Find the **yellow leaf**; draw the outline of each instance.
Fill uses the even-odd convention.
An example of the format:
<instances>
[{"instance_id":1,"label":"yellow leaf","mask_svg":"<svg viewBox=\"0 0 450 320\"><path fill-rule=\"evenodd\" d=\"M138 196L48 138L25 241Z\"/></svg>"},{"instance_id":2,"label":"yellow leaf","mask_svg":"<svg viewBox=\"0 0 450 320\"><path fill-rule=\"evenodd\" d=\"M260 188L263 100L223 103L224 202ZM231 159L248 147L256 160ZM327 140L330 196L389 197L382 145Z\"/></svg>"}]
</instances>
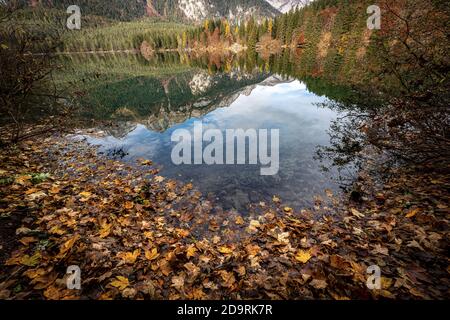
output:
<instances>
[{"instance_id":1,"label":"yellow leaf","mask_svg":"<svg viewBox=\"0 0 450 320\"><path fill-rule=\"evenodd\" d=\"M56 185L54 186L52 186L51 190L50 188L50 193L54 194L58 194L59 193L61 189Z\"/></svg>"},{"instance_id":2,"label":"yellow leaf","mask_svg":"<svg viewBox=\"0 0 450 320\"><path fill-rule=\"evenodd\" d=\"M284 209L284 212L289 213L290 213L294 210L292 208L288 207L284 207L283 211Z\"/></svg>"},{"instance_id":3,"label":"yellow leaf","mask_svg":"<svg viewBox=\"0 0 450 320\"><path fill-rule=\"evenodd\" d=\"M19 240L19 243L20 241L23 245L27 246L31 243L39 241L38 240L38 239L34 237L24 237Z\"/></svg>"},{"instance_id":4,"label":"yellow leaf","mask_svg":"<svg viewBox=\"0 0 450 320\"><path fill-rule=\"evenodd\" d=\"M261 226L259 221L257 220L251 220L248 227L248 231L253 232L257 232L258 228Z\"/></svg>"},{"instance_id":5,"label":"yellow leaf","mask_svg":"<svg viewBox=\"0 0 450 320\"><path fill-rule=\"evenodd\" d=\"M66 231L62 229L58 226L56 226L52 227L49 231L49 233L53 234L62 235L66 233Z\"/></svg>"},{"instance_id":6,"label":"yellow leaf","mask_svg":"<svg viewBox=\"0 0 450 320\"><path fill-rule=\"evenodd\" d=\"M280 203L281 201L279 197L275 196L274 195L272 199L274 203Z\"/></svg>"},{"instance_id":7,"label":"yellow leaf","mask_svg":"<svg viewBox=\"0 0 450 320\"><path fill-rule=\"evenodd\" d=\"M134 207L134 203L130 201L127 201L126 203L125 201L124 208L129 210L133 208Z\"/></svg>"},{"instance_id":8,"label":"yellow leaf","mask_svg":"<svg viewBox=\"0 0 450 320\"><path fill-rule=\"evenodd\" d=\"M130 264L134 264L140 254L140 250L138 249L137 249L132 252L119 252L117 256L122 259L125 263Z\"/></svg>"},{"instance_id":9,"label":"yellow leaf","mask_svg":"<svg viewBox=\"0 0 450 320\"><path fill-rule=\"evenodd\" d=\"M106 224L103 224L101 229L100 232L100 238L104 238L108 237L109 233L110 235L112 225L110 224L104 223Z\"/></svg>"},{"instance_id":10,"label":"yellow leaf","mask_svg":"<svg viewBox=\"0 0 450 320\"><path fill-rule=\"evenodd\" d=\"M146 166L144 165L150 166L154 163L153 162L149 160L145 160L141 162L141 165Z\"/></svg>"},{"instance_id":11,"label":"yellow leaf","mask_svg":"<svg viewBox=\"0 0 450 320\"><path fill-rule=\"evenodd\" d=\"M15 183L22 185L24 185L33 178L32 177L31 175L24 175L22 176L21 176L15 179Z\"/></svg>"},{"instance_id":12,"label":"yellow leaf","mask_svg":"<svg viewBox=\"0 0 450 320\"><path fill-rule=\"evenodd\" d=\"M420 210L419 208L416 208L412 210L407 213L405 217L407 218L411 218L415 216Z\"/></svg>"},{"instance_id":13,"label":"yellow leaf","mask_svg":"<svg viewBox=\"0 0 450 320\"><path fill-rule=\"evenodd\" d=\"M39 262L41 258L41 254L38 252L33 255L34 256L25 255L21 258L20 263L26 266L32 267L37 265Z\"/></svg>"},{"instance_id":14,"label":"yellow leaf","mask_svg":"<svg viewBox=\"0 0 450 320\"><path fill-rule=\"evenodd\" d=\"M189 260L190 257L194 257L196 252L197 252L197 248L196 247L192 245L193 246L188 247L186 255Z\"/></svg>"},{"instance_id":15,"label":"yellow leaf","mask_svg":"<svg viewBox=\"0 0 450 320\"><path fill-rule=\"evenodd\" d=\"M39 190L35 188L32 188L28 190L24 193L27 195L28 195L38 192Z\"/></svg>"},{"instance_id":16,"label":"yellow leaf","mask_svg":"<svg viewBox=\"0 0 450 320\"><path fill-rule=\"evenodd\" d=\"M84 198L90 198L92 195L92 193L88 192L80 192L82 193L78 194Z\"/></svg>"},{"instance_id":17,"label":"yellow leaf","mask_svg":"<svg viewBox=\"0 0 450 320\"><path fill-rule=\"evenodd\" d=\"M60 251L58 255L57 256L58 259L63 258L70 250L74 245L79 238L79 235L75 235L75 236L68 240L60 247Z\"/></svg>"},{"instance_id":18,"label":"yellow leaf","mask_svg":"<svg viewBox=\"0 0 450 320\"><path fill-rule=\"evenodd\" d=\"M365 217L365 215L361 213L357 210L354 208L349 209L351 210L352 215L357 216L355 217L361 218Z\"/></svg>"},{"instance_id":19,"label":"yellow leaf","mask_svg":"<svg viewBox=\"0 0 450 320\"><path fill-rule=\"evenodd\" d=\"M148 232L144 232L144 236L148 239L152 239L153 237L153 232L151 231L146 231Z\"/></svg>"},{"instance_id":20,"label":"yellow leaf","mask_svg":"<svg viewBox=\"0 0 450 320\"><path fill-rule=\"evenodd\" d=\"M239 217L236 217L235 223L238 225L243 225L244 223L244 221L242 217L241 216L237 216Z\"/></svg>"},{"instance_id":21,"label":"yellow leaf","mask_svg":"<svg viewBox=\"0 0 450 320\"><path fill-rule=\"evenodd\" d=\"M152 261L158 258L159 256L159 254L157 248L154 248L150 250L145 250L145 256L148 260Z\"/></svg>"},{"instance_id":22,"label":"yellow leaf","mask_svg":"<svg viewBox=\"0 0 450 320\"><path fill-rule=\"evenodd\" d=\"M299 250L296 256L295 257L296 260L302 263L306 263L307 262L311 259L311 255L309 251Z\"/></svg>"},{"instance_id":23,"label":"yellow leaf","mask_svg":"<svg viewBox=\"0 0 450 320\"><path fill-rule=\"evenodd\" d=\"M126 278L122 276L118 276L117 275L116 280L112 281L110 284L115 287L122 291L129 286L129 280Z\"/></svg>"},{"instance_id":24,"label":"yellow leaf","mask_svg":"<svg viewBox=\"0 0 450 320\"><path fill-rule=\"evenodd\" d=\"M230 248L225 246L223 246L219 248L219 252L223 254L231 254L233 251L234 250Z\"/></svg>"}]
</instances>

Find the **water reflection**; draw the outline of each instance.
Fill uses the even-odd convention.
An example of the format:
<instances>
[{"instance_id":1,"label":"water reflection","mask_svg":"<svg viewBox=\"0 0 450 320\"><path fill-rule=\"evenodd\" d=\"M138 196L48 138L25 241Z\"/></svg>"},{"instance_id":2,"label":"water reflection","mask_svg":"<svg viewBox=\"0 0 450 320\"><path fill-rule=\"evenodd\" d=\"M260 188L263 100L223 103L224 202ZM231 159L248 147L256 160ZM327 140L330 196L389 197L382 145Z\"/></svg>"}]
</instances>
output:
<instances>
[{"instance_id":1,"label":"water reflection","mask_svg":"<svg viewBox=\"0 0 450 320\"><path fill-rule=\"evenodd\" d=\"M315 195L322 195L326 189L337 190L339 185L334 179L336 175L333 171L325 173L320 170L321 164L314 159L317 146L328 146L330 139L327 131L337 116L337 111L321 106L330 99L338 99L347 94L345 88L325 85L316 79L295 77L294 66L289 63L290 56L284 53L277 57L271 56L263 59L253 52L247 52L241 55L194 55L173 53L156 56L148 60L132 55L70 57L69 62L77 67L69 74L61 74L61 81L82 83L81 101L84 106L82 117L94 121L96 127L105 131L105 137L87 136L89 142L100 146L102 152L133 162L138 158L148 158L162 166L162 174L186 182L192 182L206 195L215 199L226 209L232 208L244 212L250 202L270 201L273 195L277 195L292 206L301 208L313 205ZM174 165L170 157L172 149L171 135L174 130L182 128L192 131L194 121L202 120L205 129L214 128L223 131L227 129L270 129L275 128L280 130L280 170L276 176L260 176L260 165Z\"/></svg>"},{"instance_id":2,"label":"water reflection","mask_svg":"<svg viewBox=\"0 0 450 320\"><path fill-rule=\"evenodd\" d=\"M330 109L320 108L315 104L324 102L326 98L318 96L308 91L305 84L297 80L282 82L279 77L273 76L255 86L251 86L234 95L235 97L229 106L220 107L200 117L193 117L164 131L153 130L139 123L123 136L109 136L102 138L88 137L88 142L102 146L103 151L122 149L127 154L124 159L132 161L141 157L147 157L162 165L164 175L184 181L192 181L205 194L210 194L227 209L232 208L243 211L250 202L268 201L274 195L280 195L286 202L298 207L312 205L314 195L323 193L325 188L336 189L338 185L330 179L330 173L323 173L313 158L316 146L328 144L329 138L326 132L332 120L336 119L336 113ZM170 156L173 145L170 140L171 135L174 130L182 128L192 131L194 120L202 120L205 129L215 128L224 131L225 129L276 128L280 129L280 170L276 176L260 176L259 166L243 165L183 165L177 166L173 165Z\"/></svg>"}]
</instances>

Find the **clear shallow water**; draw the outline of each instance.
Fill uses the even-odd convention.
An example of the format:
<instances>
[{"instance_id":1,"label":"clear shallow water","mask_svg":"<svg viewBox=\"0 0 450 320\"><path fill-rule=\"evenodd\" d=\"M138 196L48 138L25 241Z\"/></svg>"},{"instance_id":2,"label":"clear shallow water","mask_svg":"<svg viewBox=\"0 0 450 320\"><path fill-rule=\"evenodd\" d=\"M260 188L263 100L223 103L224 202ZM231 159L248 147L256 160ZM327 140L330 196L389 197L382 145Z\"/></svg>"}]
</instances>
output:
<instances>
[{"instance_id":1,"label":"clear shallow water","mask_svg":"<svg viewBox=\"0 0 450 320\"><path fill-rule=\"evenodd\" d=\"M337 116L336 112L316 105L326 101L325 97L318 96L308 91L305 84L297 80L283 80L279 77L267 75L263 81L258 84L245 86L238 90L216 94L214 99L199 98L187 108L178 108L176 112L170 109L172 105L164 106L164 126L160 125L161 117L151 117L143 121L115 122L116 130L106 130L111 133L102 138L87 136L88 142L101 146L101 151L110 155L117 154L117 150L124 151L124 160L133 162L140 157L150 159L162 167L161 175L185 182L192 182L203 194L212 197L226 209L235 209L243 212L250 202L269 201L274 194L280 196L285 203L297 208L313 206L313 196L324 194L325 189L338 190L338 185L330 172L325 173L320 170L320 163L313 158L318 145L328 145L330 138L327 132L331 123ZM171 142L171 135L174 130L182 128L193 132L194 121L202 121L204 130L211 128L223 130L230 129L280 129L280 172L274 176L260 176L260 165L173 165L171 158L172 147L176 144ZM211 88L214 79L202 79L206 86L200 87L205 95ZM194 74L190 84L198 91L199 84L193 81L199 74Z\"/></svg>"}]
</instances>

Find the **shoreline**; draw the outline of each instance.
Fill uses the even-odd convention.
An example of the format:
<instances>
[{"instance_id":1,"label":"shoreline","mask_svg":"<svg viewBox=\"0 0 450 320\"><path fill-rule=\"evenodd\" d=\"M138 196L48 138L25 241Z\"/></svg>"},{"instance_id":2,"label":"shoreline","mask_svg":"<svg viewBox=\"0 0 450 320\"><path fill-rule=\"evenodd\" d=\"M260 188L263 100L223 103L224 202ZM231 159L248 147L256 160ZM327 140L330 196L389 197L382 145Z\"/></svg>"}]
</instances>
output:
<instances>
[{"instance_id":1,"label":"shoreline","mask_svg":"<svg viewBox=\"0 0 450 320\"><path fill-rule=\"evenodd\" d=\"M316 220L310 210L294 210L282 204L282 200L274 196L272 203L253 206L254 211L247 217L223 211L201 197L191 184L184 185L160 176L150 160L141 160L139 171L124 163L99 156L94 147L59 136L53 136L45 139L26 142L2 155L1 181L9 178L9 182L0 185L3 201L1 207L2 220L16 223L10 231L10 240L15 244L1 269L0 296L5 299L168 299L384 299L447 299L448 278L447 259L445 254L447 229L445 201L434 204L422 202L401 208L398 204L408 200L412 196L399 194L395 187L422 188L411 177L403 176L389 185L363 204L336 202L334 207L317 208L323 218ZM79 265L83 273L82 291L67 290L65 269L70 265ZM376 263L382 267L382 290L370 290L366 287L367 267ZM431 282L435 284L433 292L426 291ZM445 193L436 197L445 200ZM429 259L434 259L434 265L429 265Z\"/></svg>"}]
</instances>

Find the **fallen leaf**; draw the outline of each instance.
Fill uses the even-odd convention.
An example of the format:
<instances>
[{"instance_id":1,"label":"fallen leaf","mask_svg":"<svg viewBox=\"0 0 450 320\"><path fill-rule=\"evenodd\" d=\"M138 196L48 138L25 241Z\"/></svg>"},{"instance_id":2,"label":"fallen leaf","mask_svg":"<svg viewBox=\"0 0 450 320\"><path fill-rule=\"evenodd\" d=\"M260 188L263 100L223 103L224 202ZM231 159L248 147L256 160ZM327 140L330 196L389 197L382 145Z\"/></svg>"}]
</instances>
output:
<instances>
[{"instance_id":1,"label":"fallen leaf","mask_svg":"<svg viewBox=\"0 0 450 320\"><path fill-rule=\"evenodd\" d=\"M356 209L355 208L351 208L350 210L352 214L353 215L359 218L361 218L365 217L365 215L361 213Z\"/></svg>"},{"instance_id":2,"label":"fallen leaf","mask_svg":"<svg viewBox=\"0 0 450 320\"><path fill-rule=\"evenodd\" d=\"M129 280L126 278L122 276L117 276L115 280L110 283L113 286L117 288L122 291L129 286Z\"/></svg>"},{"instance_id":3,"label":"fallen leaf","mask_svg":"<svg viewBox=\"0 0 450 320\"><path fill-rule=\"evenodd\" d=\"M75 235L64 243L60 248L60 251L58 255L57 256L58 259L64 258L66 255L71 249L79 238L79 235Z\"/></svg>"},{"instance_id":4,"label":"fallen leaf","mask_svg":"<svg viewBox=\"0 0 450 320\"><path fill-rule=\"evenodd\" d=\"M195 257L195 253L198 251L196 247L193 245L192 245L188 247L186 251L186 255L188 259L191 257Z\"/></svg>"},{"instance_id":5,"label":"fallen leaf","mask_svg":"<svg viewBox=\"0 0 450 320\"><path fill-rule=\"evenodd\" d=\"M25 255L20 259L20 263L23 265L30 267L36 266L39 262L41 258L41 254L38 252L33 255L34 256Z\"/></svg>"},{"instance_id":6,"label":"fallen leaf","mask_svg":"<svg viewBox=\"0 0 450 320\"><path fill-rule=\"evenodd\" d=\"M159 256L159 254L157 248L154 248L150 250L145 250L145 257L150 261L152 261L158 258Z\"/></svg>"},{"instance_id":7,"label":"fallen leaf","mask_svg":"<svg viewBox=\"0 0 450 320\"><path fill-rule=\"evenodd\" d=\"M134 207L134 203L130 201L126 201L128 202L125 202L124 207L125 209L129 210L133 208Z\"/></svg>"},{"instance_id":8,"label":"fallen leaf","mask_svg":"<svg viewBox=\"0 0 450 320\"><path fill-rule=\"evenodd\" d=\"M223 254L229 254L233 253L233 249L230 248L225 246L223 246L219 248L218 251Z\"/></svg>"},{"instance_id":9,"label":"fallen leaf","mask_svg":"<svg viewBox=\"0 0 450 320\"><path fill-rule=\"evenodd\" d=\"M243 225L245 223L242 217L241 216L237 216L235 220L235 223L238 225Z\"/></svg>"},{"instance_id":10,"label":"fallen leaf","mask_svg":"<svg viewBox=\"0 0 450 320\"><path fill-rule=\"evenodd\" d=\"M178 289L182 289L184 286L184 277L180 276L173 276L172 279L172 284L171 286L176 288Z\"/></svg>"},{"instance_id":11,"label":"fallen leaf","mask_svg":"<svg viewBox=\"0 0 450 320\"><path fill-rule=\"evenodd\" d=\"M233 273L232 272L228 272L224 270L220 270L219 273L222 279L223 280L221 284L225 287L228 288L232 286L236 281L236 280Z\"/></svg>"},{"instance_id":12,"label":"fallen leaf","mask_svg":"<svg viewBox=\"0 0 450 320\"><path fill-rule=\"evenodd\" d=\"M304 263L308 262L311 258L312 257L309 251L299 250L295 257L296 260L302 263Z\"/></svg>"},{"instance_id":13,"label":"fallen leaf","mask_svg":"<svg viewBox=\"0 0 450 320\"><path fill-rule=\"evenodd\" d=\"M103 223L101 227L101 229L99 233L100 238L104 238L108 237L111 231L112 224L104 223Z\"/></svg>"},{"instance_id":14,"label":"fallen leaf","mask_svg":"<svg viewBox=\"0 0 450 320\"><path fill-rule=\"evenodd\" d=\"M407 213L405 217L407 218L411 218L415 216L419 211L420 213L420 209L418 208L416 208L412 210Z\"/></svg>"},{"instance_id":15,"label":"fallen leaf","mask_svg":"<svg viewBox=\"0 0 450 320\"><path fill-rule=\"evenodd\" d=\"M313 279L310 283L310 285L314 287L316 289L325 289L328 285L326 281L325 280Z\"/></svg>"},{"instance_id":16,"label":"fallen leaf","mask_svg":"<svg viewBox=\"0 0 450 320\"><path fill-rule=\"evenodd\" d=\"M137 249L132 252L120 252L116 255L120 258L126 263L129 264L134 264L140 254L141 250Z\"/></svg>"},{"instance_id":17,"label":"fallen leaf","mask_svg":"<svg viewBox=\"0 0 450 320\"><path fill-rule=\"evenodd\" d=\"M79 195L84 198L90 198L92 195L92 193L90 192L81 192Z\"/></svg>"}]
</instances>

